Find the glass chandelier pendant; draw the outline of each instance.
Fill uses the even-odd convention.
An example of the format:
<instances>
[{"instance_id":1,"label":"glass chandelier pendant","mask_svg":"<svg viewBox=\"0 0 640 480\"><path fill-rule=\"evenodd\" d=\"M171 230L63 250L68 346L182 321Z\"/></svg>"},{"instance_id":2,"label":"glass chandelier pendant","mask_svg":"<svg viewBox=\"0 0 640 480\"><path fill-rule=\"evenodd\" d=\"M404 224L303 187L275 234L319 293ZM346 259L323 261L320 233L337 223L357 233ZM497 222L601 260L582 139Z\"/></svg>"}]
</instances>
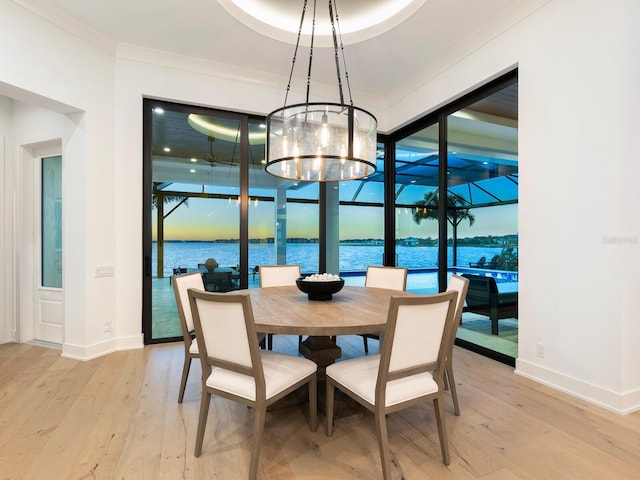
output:
<instances>
[{"instance_id":1,"label":"glass chandelier pendant","mask_svg":"<svg viewBox=\"0 0 640 480\"><path fill-rule=\"evenodd\" d=\"M314 181L325 182L349 180L366 177L376 172L377 120L373 115L365 110L354 106L351 98L349 104L344 103L339 63L336 26L338 22L337 13L334 21L334 8L335 0L328 0L332 28L340 99L340 103L319 103L309 102L309 93L315 23L315 0L308 73L306 103L291 105L282 107L270 113L267 117L266 172L275 176L298 181ZM296 47L297 52L307 4L305 0ZM288 95L294 64L292 69L287 90ZM345 67L346 80L348 85L348 74ZM291 63L295 64L295 54Z\"/></svg>"}]
</instances>

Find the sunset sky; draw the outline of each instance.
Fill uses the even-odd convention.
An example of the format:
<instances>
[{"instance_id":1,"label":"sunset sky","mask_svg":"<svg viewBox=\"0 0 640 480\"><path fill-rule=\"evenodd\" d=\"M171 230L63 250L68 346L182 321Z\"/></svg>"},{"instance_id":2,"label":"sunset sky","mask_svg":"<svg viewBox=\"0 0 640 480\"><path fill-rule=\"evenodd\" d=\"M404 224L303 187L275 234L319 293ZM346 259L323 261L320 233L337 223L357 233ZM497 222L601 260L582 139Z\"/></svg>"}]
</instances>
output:
<instances>
[{"instance_id":1,"label":"sunset sky","mask_svg":"<svg viewBox=\"0 0 640 480\"><path fill-rule=\"evenodd\" d=\"M235 239L239 237L239 209L235 201L190 198L188 206L182 205L165 219L165 240L200 240ZM472 210L475 220L474 226L469 227L468 221L463 221L458 230L458 237L517 234L517 205L506 205L499 207L480 208ZM342 207L340 214L340 239L383 238L383 209L376 207ZM318 238L318 210L317 205L289 203L287 207L287 237ZM250 238L274 237L274 207L272 202L251 202L249 212ZM419 225L415 223L409 210L397 209L396 228L398 238L413 237L437 237L437 222L430 220L423 220ZM156 210L153 214L153 228L156 232Z\"/></svg>"}]
</instances>

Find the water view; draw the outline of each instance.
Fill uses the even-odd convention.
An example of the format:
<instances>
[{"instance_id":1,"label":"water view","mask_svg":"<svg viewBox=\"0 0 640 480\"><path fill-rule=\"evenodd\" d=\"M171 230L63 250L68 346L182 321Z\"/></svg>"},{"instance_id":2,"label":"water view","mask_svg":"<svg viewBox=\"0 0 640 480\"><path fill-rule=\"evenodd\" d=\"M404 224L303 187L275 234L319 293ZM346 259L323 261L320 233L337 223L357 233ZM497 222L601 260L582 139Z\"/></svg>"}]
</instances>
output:
<instances>
[{"instance_id":1,"label":"water view","mask_svg":"<svg viewBox=\"0 0 640 480\"><path fill-rule=\"evenodd\" d=\"M239 243L188 241L172 241L164 243L164 266L163 273L165 277L171 276L174 268L178 267L195 268L209 258L215 258L221 266L236 266L239 262ZM331 273L364 272L368 265L382 265L383 249L382 245L340 245L340 272L327 272ZM397 252L397 264L411 269L432 268L437 267L437 247L425 246L399 246L395 247ZM318 243L288 243L287 248L287 264L300 264L303 273L314 273L318 271ZM473 247L466 246L457 248L457 266L468 267L469 263L476 262L483 256L488 261L502 251L502 247ZM275 245L271 243L250 243L249 248L249 270L258 265L276 264ZM153 241L152 258L152 275L157 277L157 244ZM451 263L453 252L449 247L449 258Z\"/></svg>"}]
</instances>

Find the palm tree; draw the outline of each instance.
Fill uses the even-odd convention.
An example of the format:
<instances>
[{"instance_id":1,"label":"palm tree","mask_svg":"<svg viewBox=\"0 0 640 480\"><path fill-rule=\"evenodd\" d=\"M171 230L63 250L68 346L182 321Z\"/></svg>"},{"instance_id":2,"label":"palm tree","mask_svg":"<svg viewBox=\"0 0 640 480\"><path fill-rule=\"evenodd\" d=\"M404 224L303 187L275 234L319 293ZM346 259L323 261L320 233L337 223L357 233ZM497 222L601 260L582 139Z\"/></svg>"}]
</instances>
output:
<instances>
[{"instance_id":1,"label":"palm tree","mask_svg":"<svg viewBox=\"0 0 640 480\"><path fill-rule=\"evenodd\" d=\"M177 202L181 205L182 204L188 205L188 198L184 196L172 194L166 194L156 187L162 184L158 183L154 183L153 187L152 202L152 208L158 209L159 198L162 198L162 204L166 205Z\"/></svg>"},{"instance_id":2,"label":"palm tree","mask_svg":"<svg viewBox=\"0 0 640 480\"><path fill-rule=\"evenodd\" d=\"M469 221L469 226L473 225L475 221L474 215L470 213L470 209L463 206L468 203L462 198L452 193L448 193L447 198L447 219L453 229L453 265L457 265L457 227L465 219ZM438 220L439 191L425 192L424 199L416 201L416 208L413 214L413 218L416 224L420 224L422 219L427 219Z\"/></svg>"}]
</instances>

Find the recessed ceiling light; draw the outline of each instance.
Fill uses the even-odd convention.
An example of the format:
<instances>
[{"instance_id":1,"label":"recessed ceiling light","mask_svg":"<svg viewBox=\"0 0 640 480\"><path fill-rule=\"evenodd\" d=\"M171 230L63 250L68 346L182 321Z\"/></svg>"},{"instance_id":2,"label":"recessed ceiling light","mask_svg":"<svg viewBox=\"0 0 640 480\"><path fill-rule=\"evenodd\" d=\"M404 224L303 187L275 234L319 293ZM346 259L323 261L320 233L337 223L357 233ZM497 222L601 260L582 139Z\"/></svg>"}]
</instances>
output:
<instances>
[{"instance_id":1,"label":"recessed ceiling light","mask_svg":"<svg viewBox=\"0 0 640 480\"><path fill-rule=\"evenodd\" d=\"M427 0L351 0L340 3L339 17L343 44L351 44L369 39L388 31L406 20L425 4ZM295 44L300 23L300 2L264 0L218 0L225 10L243 24L257 32L277 40ZM315 30L315 46L328 47L333 45L332 33L328 10L318 8ZM301 44L308 46L311 35L311 21L312 13L307 12L302 31Z\"/></svg>"},{"instance_id":2,"label":"recessed ceiling light","mask_svg":"<svg viewBox=\"0 0 640 480\"><path fill-rule=\"evenodd\" d=\"M195 158L191 158L191 159L190 161L194 163L196 163L198 160Z\"/></svg>"},{"instance_id":3,"label":"recessed ceiling light","mask_svg":"<svg viewBox=\"0 0 640 480\"><path fill-rule=\"evenodd\" d=\"M196 173L196 170L194 169L190 169L190 173Z\"/></svg>"},{"instance_id":4,"label":"recessed ceiling light","mask_svg":"<svg viewBox=\"0 0 640 480\"><path fill-rule=\"evenodd\" d=\"M164 147L164 152L169 152L172 150L168 147Z\"/></svg>"}]
</instances>

